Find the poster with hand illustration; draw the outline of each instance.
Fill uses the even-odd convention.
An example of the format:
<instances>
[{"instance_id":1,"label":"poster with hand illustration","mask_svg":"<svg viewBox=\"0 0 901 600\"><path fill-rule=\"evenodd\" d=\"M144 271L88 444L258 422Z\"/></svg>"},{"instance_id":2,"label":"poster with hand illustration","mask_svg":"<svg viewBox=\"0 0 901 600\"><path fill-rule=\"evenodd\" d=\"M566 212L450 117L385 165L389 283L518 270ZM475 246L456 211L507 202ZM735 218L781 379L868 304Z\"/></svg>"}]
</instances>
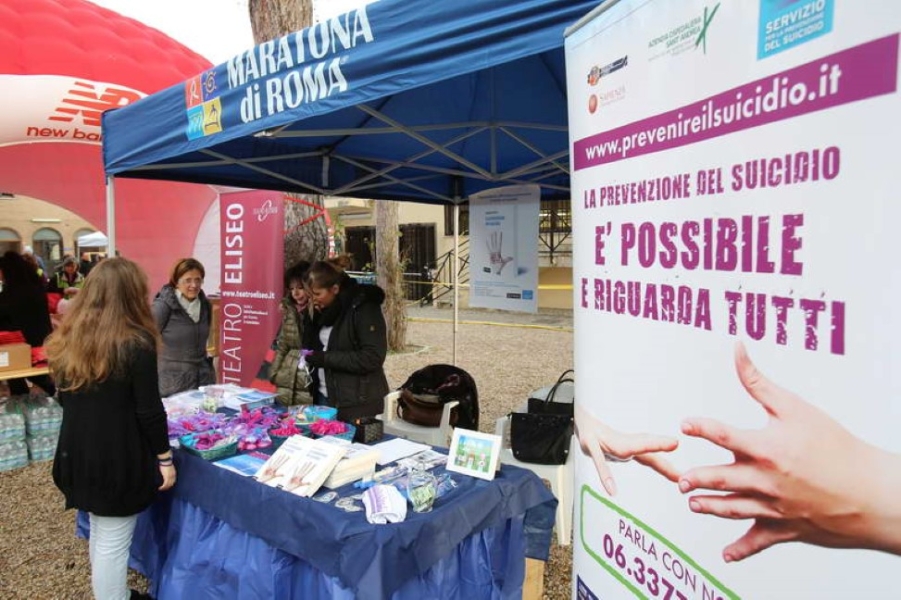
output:
<instances>
[{"instance_id":1,"label":"poster with hand illustration","mask_svg":"<svg viewBox=\"0 0 901 600\"><path fill-rule=\"evenodd\" d=\"M540 188L535 185L515 185L482 192L470 197L470 306L527 312L537 312L538 265L538 231Z\"/></svg>"},{"instance_id":2,"label":"poster with hand illustration","mask_svg":"<svg viewBox=\"0 0 901 600\"><path fill-rule=\"evenodd\" d=\"M884 0L862 3L757 0L713 1L620 0L603 3L604 9L567 33L566 48L573 206L575 367L580 374L578 388L573 593L580 598L714 600L732 598L809 599L886 598L897 594L894 574L901 562L901 380L892 373L901 352L897 307L901 209L895 194L895 140L901 131L897 85L901 6Z\"/></svg>"}]
</instances>

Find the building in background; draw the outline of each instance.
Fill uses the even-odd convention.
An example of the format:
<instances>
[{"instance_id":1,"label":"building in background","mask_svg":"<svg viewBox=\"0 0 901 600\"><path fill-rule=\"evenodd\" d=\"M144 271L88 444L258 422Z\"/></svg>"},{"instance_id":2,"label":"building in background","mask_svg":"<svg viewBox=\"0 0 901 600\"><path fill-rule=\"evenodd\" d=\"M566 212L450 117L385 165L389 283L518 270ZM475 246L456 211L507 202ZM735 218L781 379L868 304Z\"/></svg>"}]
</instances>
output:
<instances>
[{"instance_id":1,"label":"building in background","mask_svg":"<svg viewBox=\"0 0 901 600\"><path fill-rule=\"evenodd\" d=\"M76 214L64 208L42 200L9 193L0 193L0 254L11 250L21 253L26 246L31 246L35 254L42 257L49 271L53 271L67 253L78 257L82 251L97 252L104 252L106 247L79 247L77 241L79 237L95 232L98 228Z\"/></svg>"},{"instance_id":2,"label":"building in background","mask_svg":"<svg viewBox=\"0 0 901 600\"><path fill-rule=\"evenodd\" d=\"M408 300L432 301L448 305L452 303L452 289L444 284L452 282L453 206L403 202L399 204L400 248L405 264L405 294ZM71 211L48 202L25 196L0 193L0 254L8 250L20 252L28 245L46 261L49 270L53 270L67 253L78 257L83 251L103 253L104 247L79 247L77 239L99 229ZM572 309L572 280L571 211L569 201L542 202L539 227L539 308ZM375 214L374 201L354 198L327 198L325 203L330 215L336 239L335 251L351 253L355 271L369 272L374 269ZM461 283L468 283L468 205L463 204L460 211ZM465 284L461 291L461 307L469 306ZM211 231L197 237L206 239L216 234ZM213 258L207 257L214 269ZM217 283L209 289L219 289ZM212 216L218 219L218 211Z\"/></svg>"},{"instance_id":3,"label":"building in background","mask_svg":"<svg viewBox=\"0 0 901 600\"><path fill-rule=\"evenodd\" d=\"M452 303L451 288L441 284L452 281L453 219L453 206L401 202L398 211L401 234L400 251L405 264L405 293L408 300L433 300L439 303ZM542 202L540 212L539 235L539 307L572 309L572 285L571 206L569 201ZM325 202L337 239L335 251L351 253L354 261L353 269L357 271L371 271L374 267L375 218L374 201L350 198L326 198ZM468 205L463 204L460 210L460 258L465 263L469 256L468 235ZM461 283L468 283L468 270L465 265L461 267ZM468 306L465 286L461 294L461 306Z\"/></svg>"}]
</instances>

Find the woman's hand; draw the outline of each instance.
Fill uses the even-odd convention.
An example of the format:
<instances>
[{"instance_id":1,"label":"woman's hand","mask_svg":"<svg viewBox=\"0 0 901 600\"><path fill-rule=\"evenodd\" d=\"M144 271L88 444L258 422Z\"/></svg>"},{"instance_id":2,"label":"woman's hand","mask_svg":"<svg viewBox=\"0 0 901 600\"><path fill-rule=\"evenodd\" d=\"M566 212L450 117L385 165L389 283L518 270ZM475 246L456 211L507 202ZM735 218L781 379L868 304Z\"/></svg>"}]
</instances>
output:
<instances>
[{"instance_id":1,"label":"woman's hand","mask_svg":"<svg viewBox=\"0 0 901 600\"><path fill-rule=\"evenodd\" d=\"M696 468L684 473L678 484L683 494L701 488L728 493L724 495L694 495L689 498L690 510L730 519L754 519L755 523L744 535L724 549L723 556L726 562L741 560L778 543L800 541L823 546L869 548L901 554L901 457L872 446L855 437L824 412L770 381L755 368L742 344L737 344L735 364L739 380L753 399L757 401L770 417L768 425L761 430L741 430L712 419L696 418L686 420L682 426L684 434L705 439L734 453L732 464Z\"/></svg>"},{"instance_id":2,"label":"woman's hand","mask_svg":"<svg viewBox=\"0 0 901 600\"><path fill-rule=\"evenodd\" d=\"M657 453L662 452L671 452L677 448L678 440L672 437L647 434L627 434L616 431L584 411L578 402L574 405L576 433L582 452L590 457L593 461L600 479L607 493L612 496L616 494L616 485L608 464L608 460L623 461L634 458L635 461L651 468L673 482L678 481L679 473L668 461Z\"/></svg>"},{"instance_id":3,"label":"woman's hand","mask_svg":"<svg viewBox=\"0 0 901 600\"><path fill-rule=\"evenodd\" d=\"M168 490L174 486L177 478L175 464L161 465L159 467L163 480L162 484L158 489L162 491Z\"/></svg>"}]
</instances>

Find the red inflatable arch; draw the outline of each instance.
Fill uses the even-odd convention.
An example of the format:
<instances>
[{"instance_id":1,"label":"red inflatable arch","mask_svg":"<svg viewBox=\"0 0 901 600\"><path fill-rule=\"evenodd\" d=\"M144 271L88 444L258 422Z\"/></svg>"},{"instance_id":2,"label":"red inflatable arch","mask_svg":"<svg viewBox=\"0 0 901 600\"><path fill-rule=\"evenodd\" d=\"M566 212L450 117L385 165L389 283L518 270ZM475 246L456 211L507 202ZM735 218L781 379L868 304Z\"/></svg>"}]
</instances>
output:
<instances>
[{"instance_id":1,"label":"red inflatable arch","mask_svg":"<svg viewBox=\"0 0 901 600\"><path fill-rule=\"evenodd\" d=\"M69 209L101 229L106 230L104 171L101 156L99 115L103 110L135 101L141 97L180 82L210 66L208 61L155 29L83 0L4 0L0 5L0 74L3 100L0 115L0 191L36 197ZM134 180L116 180L116 239L120 253L141 263L150 275L152 287L162 284L174 259L192 254L198 227L218 192L208 186Z\"/></svg>"}]
</instances>

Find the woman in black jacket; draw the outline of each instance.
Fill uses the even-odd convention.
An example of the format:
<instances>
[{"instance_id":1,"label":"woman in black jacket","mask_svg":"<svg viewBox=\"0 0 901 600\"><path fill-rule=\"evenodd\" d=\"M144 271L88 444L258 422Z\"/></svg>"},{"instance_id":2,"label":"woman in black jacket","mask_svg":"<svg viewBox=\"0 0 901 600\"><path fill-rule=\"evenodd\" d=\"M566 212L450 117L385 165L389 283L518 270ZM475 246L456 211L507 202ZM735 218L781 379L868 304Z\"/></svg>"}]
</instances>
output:
<instances>
[{"instance_id":1,"label":"woman in black jacket","mask_svg":"<svg viewBox=\"0 0 901 600\"><path fill-rule=\"evenodd\" d=\"M3 283L0 295L0 331L21 331L26 342L33 347L41 347L52 330L46 292L39 275L30 267L22 256L15 252L8 251L0 259L0 271ZM43 389L49 395L55 395L56 389L50 377L44 375L31 377L31 381ZM11 395L21 395L30 393L25 379L13 379L8 382Z\"/></svg>"},{"instance_id":2,"label":"woman in black jacket","mask_svg":"<svg viewBox=\"0 0 901 600\"><path fill-rule=\"evenodd\" d=\"M307 272L305 279L316 312L311 324L304 331L304 347L313 351L306 360L313 369L313 395L317 403L337 407L339 420L349 422L383 413L384 397L389 391L387 380L383 367L387 352L387 329L381 306L385 297L384 291L377 286L359 284L333 262L321 261L313 264Z\"/></svg>"},{"instance_id":3,"label":"woman in black jacket","mask_svg":"<svg viewBox=\"0 0 901 600\"><path fill-rule=\"evenodd\" d=\"M157 350L159 339L147 299L149 294L146 275L136 264L121 257L105 260L94 268L57 331L49 339L46 347L51 369L59 384L59 400L63 408L63 419L53 466L53 480L65 497L66 507L87 511L90 517L90 557L94 598L128 598L126 579L130 545L138 514L153 502L158 492L174 486L176 474L168 439L166 415L157 388Z\"/></svg>"}]
</instances>

